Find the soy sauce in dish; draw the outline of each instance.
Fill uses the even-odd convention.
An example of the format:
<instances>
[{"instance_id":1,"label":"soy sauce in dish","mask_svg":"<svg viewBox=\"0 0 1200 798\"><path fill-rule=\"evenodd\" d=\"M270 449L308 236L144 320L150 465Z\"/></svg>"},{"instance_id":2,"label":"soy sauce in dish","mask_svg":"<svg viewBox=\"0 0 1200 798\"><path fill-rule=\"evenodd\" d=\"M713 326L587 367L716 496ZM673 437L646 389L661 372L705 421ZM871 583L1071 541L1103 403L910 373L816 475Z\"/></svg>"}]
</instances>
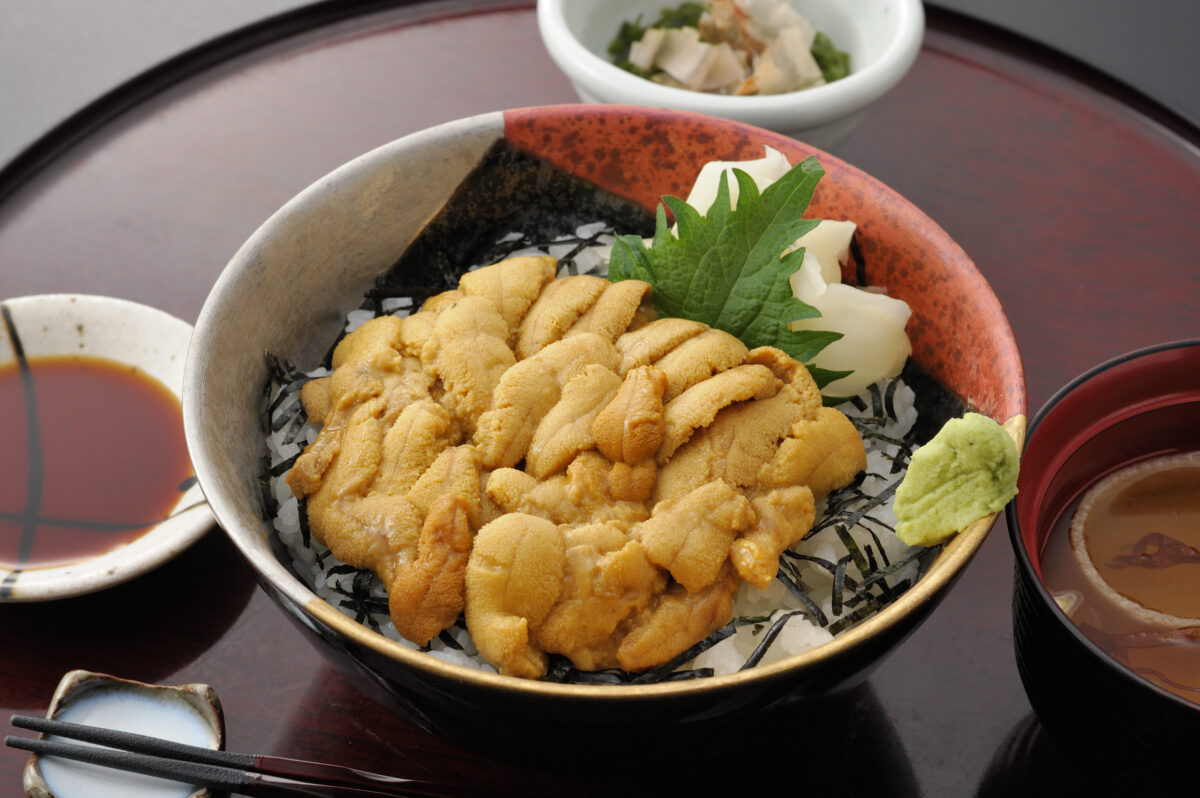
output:
<instances>
[{"instance_id":1,"label":"soy sauce in dish","mask_svg":"<svg viewBox=\"0 0 1200 798\"><path fill-rule=\"evenodd\" d=\"M25 360L0 367L0 441L4 441L0 465L0 567L25 569L55 566L99 556L132 541L167 516L193 479L183 434L180 402L165 386L132 366L92 356L57 356Z\"/></svg>"},{"instance_id":2,"label":"soy sauce in dish","mask_svg":"<svg viewBox=\"0 0 1200 798\"><path fill-rule=\"evenodd\" d=\"M1073 510L1065 514L1051 533L1041 559L1044 583L1081 631L1107 653L1149 681L1192 702L1200 703L1200 451L1154 458L1122 468L1092 486Z\"/></svg>"}]
</instances>

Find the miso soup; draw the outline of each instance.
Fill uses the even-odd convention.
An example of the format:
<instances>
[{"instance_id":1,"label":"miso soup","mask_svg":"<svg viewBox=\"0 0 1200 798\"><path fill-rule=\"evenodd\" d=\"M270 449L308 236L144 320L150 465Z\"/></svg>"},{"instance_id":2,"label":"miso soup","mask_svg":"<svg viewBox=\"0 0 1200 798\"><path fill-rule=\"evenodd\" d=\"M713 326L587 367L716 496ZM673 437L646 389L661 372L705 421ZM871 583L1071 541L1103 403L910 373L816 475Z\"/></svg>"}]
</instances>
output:
<instances>
[{"instance_id":1,"label":"miso soup","mask_svg":"<svg viewBox=\"0 0 1200 798\"><path fill-rule=\"evenodd\" d=\"M1153 458L1121 468L1090 487L1078 503L1060 518L1048 539L1041 561L1044 582L1081 631L1102 649L1146 679L1180 696L1200 704L1200 451Z\"/></svg>"}]
</instances>

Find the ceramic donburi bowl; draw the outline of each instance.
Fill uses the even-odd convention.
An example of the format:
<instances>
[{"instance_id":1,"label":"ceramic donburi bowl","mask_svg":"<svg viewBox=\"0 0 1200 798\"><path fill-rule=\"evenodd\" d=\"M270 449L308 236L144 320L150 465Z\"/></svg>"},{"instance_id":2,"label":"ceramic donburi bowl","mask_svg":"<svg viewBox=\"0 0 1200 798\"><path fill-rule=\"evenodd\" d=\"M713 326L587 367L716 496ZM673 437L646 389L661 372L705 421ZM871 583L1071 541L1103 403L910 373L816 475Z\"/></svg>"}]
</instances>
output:
<instances>
[{"instance_id":1,"label":"ceramic donburi bowl","mask_svg":"<svg viewBox=\"0 0 1200 798\"><path fill-rule=\"evenodd\" d=\"M1024 377L1012 333L997 299L968 257L941 228L890 188L844 162L784 136L727 120L668 110L585 105L522 109L459 120L383 145L319 180L272 216L234 256L216 284L199 317L185 380L185 425L198 478L221 525L285 612L333 662L379 700L401 708L426 728L469 744L507 747L530 755L551 750L581 756L618 732L629 750L712 733L713 724L787 696L823 696L859 683L933 610L980 546L995 516L974 524L945 545L921 579L888 608L821 647L768 666L716 678L637 685L564 684L518 679L447 663L387 639L322 599L293 573L271 527L259 483L266 451L263 428L269 352L307 370L321 364L347 313L402 256L411 269L401 277L449 288L470 262L476 239L512 230L534 207L560 214L570 227L596 218L574 218L576 202L615 217L648 218L664 193L684 197L700 165L712 159L754 160L768 144L795 162L815 153L827 172L813 199L813 215L857 220L866 280L911 303L912 361L950 396L954 407L933 412L949 416L969 407L1004 424L1019 445L1024 433ZM461 212L430 227L440 229L435 245L421 235L448 202ZM494 723L504 734L487 734Z\"/></svg>"}]
</instances>

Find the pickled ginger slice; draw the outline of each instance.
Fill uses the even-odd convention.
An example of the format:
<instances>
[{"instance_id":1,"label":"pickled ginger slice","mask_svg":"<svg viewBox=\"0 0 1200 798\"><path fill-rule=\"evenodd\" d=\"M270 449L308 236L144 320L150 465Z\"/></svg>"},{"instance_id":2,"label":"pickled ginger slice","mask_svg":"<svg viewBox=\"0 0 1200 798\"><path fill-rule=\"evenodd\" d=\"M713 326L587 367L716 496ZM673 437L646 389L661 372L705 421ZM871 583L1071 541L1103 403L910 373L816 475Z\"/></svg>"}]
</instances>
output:
<instances>
[{"instance_id":1,"label":"pickled ginger slice","mask_svg":"<svg viewBox=\"0 0 1200 798\"><path fill-rule=\"evenodd\" d=\"M793 293L798 299L820 311L821 317L794 321L788 325L791 330L817 330L841 333L843 337L829 344L812 359L811 364L827 371L853 372L826 385L821 392L828 397L854 397L868 386L882 379L897 376L911 352L911 344L905 332L905 326L912 312L907 303L880 293L838 283L827 283L822 277L821 266L816 257L806 252L801 268L790 277Z\"/></svg>"}]
</instances>

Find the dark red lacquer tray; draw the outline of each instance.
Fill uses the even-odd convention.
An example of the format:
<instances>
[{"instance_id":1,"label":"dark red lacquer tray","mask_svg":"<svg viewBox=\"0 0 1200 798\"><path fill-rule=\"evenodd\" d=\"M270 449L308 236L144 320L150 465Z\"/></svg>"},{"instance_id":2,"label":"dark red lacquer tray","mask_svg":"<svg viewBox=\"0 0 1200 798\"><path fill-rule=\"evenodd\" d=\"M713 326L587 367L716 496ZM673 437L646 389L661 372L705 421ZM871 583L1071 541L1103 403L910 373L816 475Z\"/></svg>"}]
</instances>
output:
<instances>
[{"instance_id":1,"label":"dark red lacquer tray","mask_svg":"<svg viewBox=\"0 0 1200 798\"><path fill-rule=\"evenodd\" d=\"M926 796L1057 795L1087 786L1087 775L1059 753L1033 716L1016 671L1011 640L1012 553L1002 519L960 583L924 626L857 691L797 717L764 716L755 735L718 741L688 766L630 774L578 774L506 763L452 747L368 702L317 655L274 607L218 530L160 571L94 596L52 603L4 606L0 635L0 707L7 712L42 713L58 680L70 668L86 668L146 681L211 683L224 701L229 748L320 759L403 775L469 774L496 786L497 795L528 786L541 794L678 793L732 774L746 791L766 788L775 773L794 786L843 794ZM369 148L436 123L491 110L577 100L539 42L531 2L449 1L373 5L350 16L329 9L269 21L169 63L86 108L0 172L0 296L69 291L115 295L153 305L191 321L228 257L269 214L314 179ZM1031 412L1073 376L1116 354L1200 332L1200 236L1194 218L1200 203L1200 132L1119 85L1024 40L931 8L925 46L913 70L837 154L907 196L956 238L990 281L1011 320L1025 363ZM25 757L9 749L0 755L3 793L16 791Z\"/></svg>"}]
</instances>

